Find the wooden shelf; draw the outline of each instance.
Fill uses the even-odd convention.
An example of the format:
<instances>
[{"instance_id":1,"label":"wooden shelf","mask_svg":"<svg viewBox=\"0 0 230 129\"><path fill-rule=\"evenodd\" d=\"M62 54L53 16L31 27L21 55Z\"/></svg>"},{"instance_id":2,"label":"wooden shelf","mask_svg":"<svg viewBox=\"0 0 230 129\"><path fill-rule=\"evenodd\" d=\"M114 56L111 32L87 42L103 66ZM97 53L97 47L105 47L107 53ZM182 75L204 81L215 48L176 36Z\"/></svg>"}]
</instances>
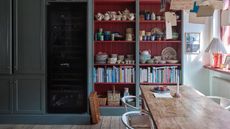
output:
<instances>
[{"instance_id":1,"label":"wooden shelf","mask_svg":"<svg viewBox=\"0 0 230 129\"><path fill-rule=\"evenodd\" d=\"M148 23L165 23L165 20L141 20L140 22L141 24ZM177 20L178 23L182 22L180 21L182 20Z\"/></svg>"},{"instance_id":2,"label":"wooden shelf","mask_svg":"<svg viewBox=\"0 0 230 129\"><path fill-rule=\"evenodd\" d=\"M178 83L139 83L142 85L176 85Z\"/></svg>"},{"instance_id":3,"label":"wooden shelf","mask_svg":"<svg viewBox=\"0 0 230 129\"><path fill-rule=\"evenodd\" d=\"M104 105L100 105L100 108L124 108L124 107L120 105L118 106L114 106Z\"/></svg>"},{"instance_id":4,"label":"wooden shelf","mask_svg":"<svg viewBox=\"0 0 230 129\"><path fill-rule=\"evenodd\" d=\"M160 4L160 0L140 0L140 4Z\"/></svg>"},{"instance_id":5,"label":"wooden shelf","mask_svg":"<svg viewBox=\"0 0 230 129\"><path fill-rule=\"evenodd\" d=\"M140 67L144 67L153 66L181 66L181 64L140 64Z\"/></svg>"},{"instance_id":6,"label":"wooden shelf","mask_svg":"<svg viewBox=\"0 0 230 129\"><path fill-rule=\"evenodd\" d=\"M226 70L218 68L216 68L209 66L206 65L202 67L205 67L203 68L210 70L222 73L227 74L229 74L230 76L230 70Z\"/></svg>"},{"instance_id":7,"label":"wooden shelf","mask_svg":"<svg viewBox=\"0 0 230 129\"><path fill-rule=\"evenodd\" d=\"M122 41L94 41L94 43L135 43L135 41L128 41L122 40L124 41L120 40Z\"/></svg>"},{"instance_id":8,"label":"wooden shelf","mask_svg":"<svg viewBox=\"0 0 230 129\"><path fill-rule=\"evenodd\" d=\"M98 82L94 83L96 85L134 85L136 83L96 83Z\"/></svg>"},{"instance_id":9,"label":"wooden shelf","mask_svg":"<svg viewBox=\"0 0 230 129\"><path fill-rule=\"evenodd\" d=\"M140 43L182 43L182 41L180 40L163 40L159 41L140 41Z\"/></svg>"},{"instance_id":10,"label":"wooden shelf","mask_svg":"<svg viewBox=\"0 0 230 129\"><path fill-rule=\"evenodd\" d=\"M101 21L95 20L94 23L97 24L111 23L135 23L135 20L131 21L127 20L123 21L122 20L120 21L115 21L117 20L111 21L113 20L105 21Z\"/></svg>"},{"instance_id":11,"label":"wooden shelf","mask_svg":"<svg viewBox=\"0 0 230 129\"><path fill-rule=\"evenodd\" d=\"M94 64L94 66L135 66L135 64Z\"/></svg>"},{"instance_id":12,"label":"wooden shelf","mask_svg":"<svg viewBox=\"0 0 230 129\"><path fill-rule=\"evenodd\" d=\"M115 4L120 3L118 4L122 3L120 4L125 3L132 3L136 1L134 0L95 0L93 1L97 4L106 4L104 3L109 4L107 3L111 4Z\"/></svg>"}]
</instances>

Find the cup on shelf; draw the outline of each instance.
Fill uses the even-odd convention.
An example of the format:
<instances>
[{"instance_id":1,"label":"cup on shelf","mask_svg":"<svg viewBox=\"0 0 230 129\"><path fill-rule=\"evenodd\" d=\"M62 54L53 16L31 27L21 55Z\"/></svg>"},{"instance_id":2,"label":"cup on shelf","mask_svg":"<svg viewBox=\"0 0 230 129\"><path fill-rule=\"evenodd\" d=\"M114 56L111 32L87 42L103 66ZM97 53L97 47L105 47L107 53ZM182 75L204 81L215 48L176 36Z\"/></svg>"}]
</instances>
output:
<instances>
[{"instance_id":1,"label":"cup on shelf","mask_svg":"<svg viewBox=\"0 0 230 129\"><path fill-rule=\"evenodd\" d=\"M111 54L111 58L117 58L118 56L118 54Z\"/></svg>"},{"instance_id":2,"label":"cup on shelf","mask_svg":"<svg viewBox=\"0 0 230 129\"><path fill-rule=\"evenodd\" d=\"M127 56L127 59L132 60L133 60L133 56L134 55L130 54L125 55Z\"/></svg>"},{"instance_id":3,"label":"cup on shelf","mask_svg":"<svg viewBox=\"0 0 230 129\"><path fill-rule=\"evenodd\" d=\"M116 20L121 21L122 19L122 15L117 15L116 18Z\"/></svg>"},{"instance_id":4,"label":"cup on shelf","mask_svg":"<svg viewBox=\"0 0 230 129\"><path fill-rule=\"evenodd\" d=\"M124 55L118 55L118 60L119 60L123 61L124 59Z\"/></svg>"},{"instance_id":5,"label":"cup on shelf","mask_svg":"<svg viewBox=\"0 0 230 129\"><path fill-rule=\"evenodd\" d=\"M116 64L117 60L117 58L108 58L108 64Z\"/></svg>"},{"instance_id":6,"label":"cup on shelf","mask_svg":"<svg viewBox=\"0 0 230 129\"><path fill-rule=\"evenodd\" d=\"M127 20L127 16L126 15L122 15L121 20L123 21Z\"/></svg>"},{"instance_id":7,"label":"cup on shelf","mask_svg":"<svg viewBox=\"0 0 230 129\"><path fill-rule=\"evenodd\" d=\"M110 15L107 13L105 13L104 16L104 20L106 21L110 20Z\"/></svg>"}]
</instances>

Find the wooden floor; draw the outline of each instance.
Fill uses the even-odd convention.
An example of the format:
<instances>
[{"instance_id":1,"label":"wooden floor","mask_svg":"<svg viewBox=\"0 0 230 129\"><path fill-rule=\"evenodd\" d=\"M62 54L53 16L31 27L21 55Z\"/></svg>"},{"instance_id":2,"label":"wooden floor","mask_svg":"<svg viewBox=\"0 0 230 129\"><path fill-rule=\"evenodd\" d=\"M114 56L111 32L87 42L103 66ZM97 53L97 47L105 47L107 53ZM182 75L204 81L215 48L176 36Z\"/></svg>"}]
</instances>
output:
<instances>
[{"instance_id":1,"label":"wooden floor","mask_svg":"<svg viewBox=\"0 0 230 129\"><path fill-rule=\"evenodd\" d=\"M23 125L6 125L0 124L0 129L125 129L125 128L121 121L121 117L113 116L105 116L100 118L102 119L101 120L99 124L93 125Z\"/></svg>"}]
</instances>

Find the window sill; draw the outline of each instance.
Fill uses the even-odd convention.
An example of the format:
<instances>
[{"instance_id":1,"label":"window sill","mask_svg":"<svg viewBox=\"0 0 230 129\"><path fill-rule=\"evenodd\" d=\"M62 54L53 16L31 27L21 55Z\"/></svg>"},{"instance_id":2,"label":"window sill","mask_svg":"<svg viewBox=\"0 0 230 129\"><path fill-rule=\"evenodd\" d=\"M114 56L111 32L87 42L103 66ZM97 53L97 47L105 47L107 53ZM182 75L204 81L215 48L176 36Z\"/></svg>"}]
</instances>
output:
<instances>
[{"instance_id":1,"label":"window sill","mask_svg":"<svg viewBox=\"0 0 230 129\"><path fill-rule=\"evenodd\" d=\"M210 70L222 73L227 74L229 74L230 76L230 70L226 70L218 68L214 68L210 66L205 65L204 67L203 65L204 68Z\"/></svg>"}]
</instances>

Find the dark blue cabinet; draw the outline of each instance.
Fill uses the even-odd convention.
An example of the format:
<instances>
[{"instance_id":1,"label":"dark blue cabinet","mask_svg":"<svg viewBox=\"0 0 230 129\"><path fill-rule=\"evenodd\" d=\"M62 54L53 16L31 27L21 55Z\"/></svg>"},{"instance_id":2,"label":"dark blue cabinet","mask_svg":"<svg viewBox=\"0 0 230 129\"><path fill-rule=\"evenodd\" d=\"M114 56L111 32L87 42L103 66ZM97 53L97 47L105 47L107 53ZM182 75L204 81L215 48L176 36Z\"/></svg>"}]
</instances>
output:
<instances>
[{"instance_id":1,"label":"dark blue cabinet","mask_svg":"<svg viewBox=\"0 0 230 129\"><path fill-rule=\"evenodd\" d=\"M44 113L45 109L44 103L45 93L45 80L44 82L45 74L45 49L43 40L44 30L44 23L43 15L44 9L44 0L0 0L0 113L27 114L39 114Z\"/></svg>"},{"instance_id":2,"label":"dark blue cabinet","mask_svg":"<svg viewBox=\"0 0 230 129\"><path fill-rule=\"evenodd\" d=\"M26 74L30 73L37 74L44 73L44 55L44 47L43 36L44 32L43 25L44 27L43 20L43 0L14 0L14 29L13 27L14 33L14 52L15 50L14 59L14 69L15 73L20 74Z\"/></svg>"},{"instance_id":3,"label":"dark blue cabinet","mask_svg":"<svg viewBox=\"0 0 230 129\"><path fill-rule=\"evenodd\" d=\"M12 27L11 22L12 24L12 1L10 0L0 0L0 74L11 74L12 72L12 33L11 31Z\"/></svg>"},{"instance_id":4,"label":"dark blue cabinet","mask_svg":"<svg viewBox=\"0 0 230 129\"><path fill-rule=\"evenodd\" d=\"M3 114L15 113L16 114L43 114L45 111L45 82L43 77L41 76L31 76L25 75L27 76L16 76L12 77L6 76L0 77L0 113Z\"/></svg>"},{"instance_id":5,"label":"dark blue cabinet","mask_svg":"<svg viewBox=\"0 0 230 129\"><path fill-rule=\"evenodd\" d=\"M14 80L14 112L16 113L31 114L39 114L44 113L45 107L44 99L45 93L45 84L44 79L41 78L43 77L30 77L27 76L23 77L16 77Z\"/></svg>"},{"instance_id":6,"label":"dark blue cabinet","mask_svg":"<svg viewBox=\"0 0 230 129\"><path fill-rule=\"evenodd\" d=\"M0 113L11 113L12 111L12 88L13 90L12 85L12 81L11 79L7 77L8 78L0 78L0 88L1 86L0 95Z\"/></svg>"}]
</instances>

